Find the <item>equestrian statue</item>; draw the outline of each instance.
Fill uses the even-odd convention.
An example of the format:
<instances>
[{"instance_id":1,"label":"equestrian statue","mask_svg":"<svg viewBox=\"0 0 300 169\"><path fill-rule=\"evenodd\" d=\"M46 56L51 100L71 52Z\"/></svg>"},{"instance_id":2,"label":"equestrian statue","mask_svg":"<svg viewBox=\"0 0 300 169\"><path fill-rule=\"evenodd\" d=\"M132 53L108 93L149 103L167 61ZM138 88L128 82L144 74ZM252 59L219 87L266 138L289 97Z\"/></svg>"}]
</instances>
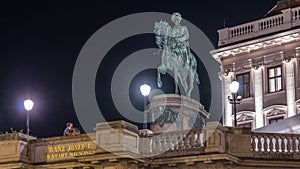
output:
<instances>
[{"instance_id":1,"label":"equestrian statue","mask_svg":"<svg viewBox=\"0 0 300 169\"><path fill-rule=\"evenodd\" d=\"M184 89L186 96L190 98L194 85L194 80L196 80L197 84L201 84L200 83L197 71L197 63L196 59L190 50L188 39L189 39L189 32L186 26L182 26L180 23L182 19L180 13L176 12L172 15L171 19L174 24L173 28L165 21L155 22L154 31L156 43L159 48L159 52L158 52L161 56L161 65L157 69L157 83L158 87L162 87L161 74L166 74L166 71L169 70L174 73L175 93L178 94L178 84L179 80Z\"/></svg>"}]
</instances>

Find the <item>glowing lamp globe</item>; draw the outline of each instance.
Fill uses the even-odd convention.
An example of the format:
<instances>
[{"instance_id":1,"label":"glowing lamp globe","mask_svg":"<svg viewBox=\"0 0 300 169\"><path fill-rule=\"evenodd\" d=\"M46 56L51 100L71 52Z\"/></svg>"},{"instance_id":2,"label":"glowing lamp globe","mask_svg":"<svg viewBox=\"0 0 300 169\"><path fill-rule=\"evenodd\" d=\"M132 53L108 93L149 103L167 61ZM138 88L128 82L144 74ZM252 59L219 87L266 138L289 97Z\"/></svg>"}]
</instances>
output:
<instances>
[{"instance_id":1,"label":"glowing lamp globe","mask_svg":"<svg viewBox=\"0 0 300 169\"><path fill-rule=\"evenodd\" d=\"M237 81L233 81L230 85L230 89L231 93L237 93L237 92L239 88L239 83Z\"/></svg>"},{"instance_id":2,"label":"glowing lamp globe","mask_svg":"<svg viewBox=\"0 0 300 169\"><path fill-rule=\"evenodd\" d=\"M32 110L33 106L34 106L34 102L32 100L28 99L24 101L24 108L28 111Z\"/></svg>"},{"instance_id":3,"label":"glowing lamp globe","mask_svg":"<svg viewBox=\"0 0 300 169\"><path fill-rule=\"evenodd\" d=\"M149 85L145 84L144 84L140 86L140 90L143 96L148 96L150 94L151 88Z\"/></svg>"}]
</instances>

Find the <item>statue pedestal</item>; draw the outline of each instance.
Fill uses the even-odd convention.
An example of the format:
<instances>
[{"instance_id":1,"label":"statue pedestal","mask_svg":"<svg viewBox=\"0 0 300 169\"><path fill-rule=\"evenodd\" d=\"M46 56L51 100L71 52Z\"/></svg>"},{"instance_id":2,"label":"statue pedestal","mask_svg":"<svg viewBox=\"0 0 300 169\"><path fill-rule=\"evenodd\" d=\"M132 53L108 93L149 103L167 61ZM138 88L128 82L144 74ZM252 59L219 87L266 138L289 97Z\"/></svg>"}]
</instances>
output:
<instances>
[{"instance_id":1,"label":"statue pedestal","mask_svg":"<svg viewBox=\"0 0 300 169\"><path fill-rule=\"evenodd\" d=\"M162 95L158 95L153 97L150 101L147 112L151 122L150 127L154 134L159 133L166 131L179 131L188 130L192 128L203 128L206 122L209 117L209 113L205 110L203 105L199 102L193 99L183 96L176 94L164 94Z\"/></svg>"}]
</instances>

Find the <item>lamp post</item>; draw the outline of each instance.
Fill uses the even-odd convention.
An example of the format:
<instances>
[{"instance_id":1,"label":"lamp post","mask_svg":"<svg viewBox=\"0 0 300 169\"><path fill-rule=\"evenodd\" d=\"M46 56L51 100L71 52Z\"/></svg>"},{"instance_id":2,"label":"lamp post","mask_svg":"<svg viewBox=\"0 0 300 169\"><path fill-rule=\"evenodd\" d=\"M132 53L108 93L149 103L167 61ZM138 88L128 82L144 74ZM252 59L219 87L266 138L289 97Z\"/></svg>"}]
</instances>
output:
<instances>
[{"instance_id":1,"label":"lamp post","mask_svg":"<svg viewBox=\"0 0 300 169\"><path fill-rule=\"evenodd\" d=\"M239 105L242 99L240 95L239 97L237 93L239 88L239 83L237 81L233 81L230 85L231 96L228 96L228 100L230 104L233 104L234 110L234 127L237 127L237 119L236 115L237 111L236 106L238 103Z\"/></svg>"},{"instance_id":2,"label":"lamp post","mask_svg":"<svg viewBox=\"0 0 300 169\"><path fill-rule=\"evenodd\" d=\"M140 86L140 90L142 94L144 97L144 120L143 129L147 129L147 116L146 109L147 97L149 94L151 90L151 87L149 85L145 84L144 84Z\"/></svg>"},{"instance_id":3,"label":"lamp post","mask_svg":"<svg viewBox=\"0 0 300 169\"><path fill-rule=\"evenodd\" d=\"M34 102L32 100L28 99L27 98L24 102L24 108L26 109L27 113L26 129L27 133L26 131L27 134L28 136L30 131L29 126L30 112L32 109L34 105Z\"/></svg>"}]
</instances>

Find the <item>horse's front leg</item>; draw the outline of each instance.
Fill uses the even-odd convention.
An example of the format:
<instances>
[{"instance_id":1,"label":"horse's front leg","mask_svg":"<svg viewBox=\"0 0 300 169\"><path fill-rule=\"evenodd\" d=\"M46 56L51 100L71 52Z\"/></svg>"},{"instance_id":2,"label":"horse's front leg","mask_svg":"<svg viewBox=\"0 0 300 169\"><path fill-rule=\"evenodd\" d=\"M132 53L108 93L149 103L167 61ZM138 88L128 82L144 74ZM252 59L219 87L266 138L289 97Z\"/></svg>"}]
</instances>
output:
<instances>
[{"instance_id":1,"label":"horse's front leg","mask_svg":"<svg viewBox=\"0 0 300 169\"><path fill-rule=\"evenodd\" d=\"M161 68L158 68L157 71L157 84L160 89L162 86L161 75L160 77L161 73Z\"/></svg>"}]
</instances>

